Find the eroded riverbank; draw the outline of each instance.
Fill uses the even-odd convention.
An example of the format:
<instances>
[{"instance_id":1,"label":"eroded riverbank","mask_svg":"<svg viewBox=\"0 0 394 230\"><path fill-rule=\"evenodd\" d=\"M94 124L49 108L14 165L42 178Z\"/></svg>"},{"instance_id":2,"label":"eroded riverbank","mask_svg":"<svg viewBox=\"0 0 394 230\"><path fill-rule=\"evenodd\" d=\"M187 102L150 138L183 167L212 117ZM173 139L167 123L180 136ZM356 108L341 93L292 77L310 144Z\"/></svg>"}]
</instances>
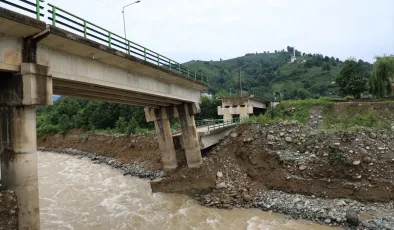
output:
<instances>
[{"instance_id":1,"label":"eroded riverbank","mask_svg":"<svg viewBox=\"0 0 394 230\"><path fill-rule=\"evenodd\" d=\"M88 157L80 157L48 152L39 152L38 157L40 189L41 225L43 229L169 229L232 229L236 230L243 229L253 230L257 229L288 230L298 229L313 230L323 230L336 229L301 220L292 220L285 216L254 209L237 209L229 210L208 208L201 206L195 201L187 196L175 194L151 193L149 182L135 177L122 175L122 168L114 168L114 162L110 163L103 160L93 159L96 164L92 164ZM107 164L113 167L97 163L99 162Z\"/></svg>"}]
</instances>

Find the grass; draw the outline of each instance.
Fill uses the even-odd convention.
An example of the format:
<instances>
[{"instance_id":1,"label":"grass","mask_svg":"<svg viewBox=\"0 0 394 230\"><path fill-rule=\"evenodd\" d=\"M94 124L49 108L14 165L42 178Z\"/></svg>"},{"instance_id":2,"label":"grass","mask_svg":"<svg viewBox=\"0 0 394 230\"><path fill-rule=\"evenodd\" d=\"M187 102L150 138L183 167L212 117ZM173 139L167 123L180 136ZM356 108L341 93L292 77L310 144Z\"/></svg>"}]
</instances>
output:
<instances>
[{"instance_id":1,"label":"grass","mask_svg":"<svg viewBox=\"0 0 394 230\"><path fill-rule=\"evenodd\" d=\"M378 112L372 109L367 110L350 107L342 112L333 111L332 106L334 99L328 98L319 98L321 99L296 100L282 101L278 106L273 109L268 110L265 114L259 116L251 117L243 121L243 123L252 123L269 124L295 120L302 124L306 124L308 122L310 114L310 109L315 106L319 106L323 107L323 112L324 122L320 128L322 130L329 130L347 133L348 132L359 131L369 129L383 129L390 130L392 126L389 119L384 119L390 116L390 112L382 111Z\"/></svg>"},{"instance_id":2,"label":"grass","mask_svg":"<svg viewBox=\"0 0 394 230\"><path fill-rule=\"evenodd\" d=\"M328 107L325 111L325 121L322 128L328 130L334 130L344 132L357 131L362 130L366 128L375 129L390 129L391 125L389 121L380 117L378 113L374 110L359 110L355 108L348 108L345 113L337 114Z\"/></svg>"},{"instance_id":3,"label":"grass","mask_svg":"<svg viewBox=\"0 0 394 230\"><path fill-rule=\"evenodd\" d=\"M269 110L268 112L263 115L248 118L243 122L250 123L255 123L270 124L284 121L289 120L294 120L304 124L308 121L309 113L311 106L322 106L327 107L333 103L330 98L320 98L318 99L294 100L282 101L278 106L274 108Z\"/></svg>"}]
</instances>

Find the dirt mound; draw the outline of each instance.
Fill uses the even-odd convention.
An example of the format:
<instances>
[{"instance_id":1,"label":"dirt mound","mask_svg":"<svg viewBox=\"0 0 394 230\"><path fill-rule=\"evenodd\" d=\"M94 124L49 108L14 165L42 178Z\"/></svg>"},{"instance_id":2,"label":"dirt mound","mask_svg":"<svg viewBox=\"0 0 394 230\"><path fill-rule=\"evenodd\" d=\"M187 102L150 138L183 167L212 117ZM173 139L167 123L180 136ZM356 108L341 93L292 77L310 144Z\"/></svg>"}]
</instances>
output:
<instances>
[{"instance_id":1,"label":"dirt mound","mask_svg":"<svg viewBox=\"0 0 394 230\"><path fill-rule=\"evenodd\" d=\"M209 162L217 168L231 180L240 176L235 174L245 174L241 179L250 183L250 187L257 189L272 189L290 192L327 197L343 197L366 201L386 201L394 199L394 141L393 134L383 131L376 133L372 132L340 133L318 132L307 127L296 124L277 124L275 125L242 125L210 153ZM228 161L239 166L241 172L237 172L226 166Z\"/></svg>"}]
</instances>

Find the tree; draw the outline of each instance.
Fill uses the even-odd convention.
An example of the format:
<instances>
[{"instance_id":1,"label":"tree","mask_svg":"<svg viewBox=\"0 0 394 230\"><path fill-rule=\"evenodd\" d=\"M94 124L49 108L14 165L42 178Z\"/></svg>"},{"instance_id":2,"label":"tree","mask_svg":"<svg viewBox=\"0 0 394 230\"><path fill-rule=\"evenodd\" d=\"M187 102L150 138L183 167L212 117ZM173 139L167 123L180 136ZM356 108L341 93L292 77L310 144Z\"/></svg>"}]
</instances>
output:
<instances>
[{"instance_id":1,"label":"tree","mask_svg":"<svg viewBox=\"0 0 394 230\"><path fill-rule=\"evenodd\" d=\"M331 67L329 63L324 63L322 66L322 70L325 71L330 71L331 69Z\"/></svg>"},{"instance_id":2,"label":"tree","mask_svg":"<svg viewBox=\"0 0 394 230\"><path fill-rule=\"evenodd\" d=\"M345 61L343 66L339 74L335 79L336 82L339 87L339 89L340 93L344 96L351 95L355 97L355 98L359 98L361 97L361 93L365 91L367 89L366 86L366 80L363 76L362 74L362 70L360 64L353 59L349 59Z\"/></svg>"},{"instance_id":3,"label":"tree","mask_svg":"<svg viewBox=\"0 0 394 230\"><path fill-rule=\"evenodd\" d=\"M63 114L59 119L59 123L58 125L60 132L66 133L72 128L70 122L69 117L65 114Z\"/></svg>"},{"instance_id":4,"label":"tree","mask_svg":"<svg viewBox=\"0 0 394 230\"><path fill-rule=\"evenodd\" d=\"M371 75L369 83L370 83L370 91L374 96L379 97L384 97L392 94L392 90L391 83L394 79L394 56L390 56L386 57L377 57L373 67L372 75Z\"/></svg>"}]
</instances>

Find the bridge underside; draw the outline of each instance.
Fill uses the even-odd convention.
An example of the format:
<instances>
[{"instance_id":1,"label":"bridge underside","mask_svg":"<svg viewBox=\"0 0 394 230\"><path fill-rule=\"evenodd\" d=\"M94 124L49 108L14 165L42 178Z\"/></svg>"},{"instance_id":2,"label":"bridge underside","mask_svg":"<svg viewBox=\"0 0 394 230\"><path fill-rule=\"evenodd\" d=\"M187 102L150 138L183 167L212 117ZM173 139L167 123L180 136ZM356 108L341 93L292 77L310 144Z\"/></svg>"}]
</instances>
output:
<instances>
[{"instance_id":1,"label":"bridge underside","mask_svg":"<svg viewBox=\"0 0 394 230\"><path fill-rule=\"evenodd\" d=\"M158 96L136 92L105 87L104 86L96 85L85 83L78 83L76 82L58 79L53 79L53 94L57 95L61 95L77 97L95 100L105 101L109 102L132 105L134 106L154 108L165 107L184 103L182 101L170 99Z\"/></svg>"}]
</instances>

